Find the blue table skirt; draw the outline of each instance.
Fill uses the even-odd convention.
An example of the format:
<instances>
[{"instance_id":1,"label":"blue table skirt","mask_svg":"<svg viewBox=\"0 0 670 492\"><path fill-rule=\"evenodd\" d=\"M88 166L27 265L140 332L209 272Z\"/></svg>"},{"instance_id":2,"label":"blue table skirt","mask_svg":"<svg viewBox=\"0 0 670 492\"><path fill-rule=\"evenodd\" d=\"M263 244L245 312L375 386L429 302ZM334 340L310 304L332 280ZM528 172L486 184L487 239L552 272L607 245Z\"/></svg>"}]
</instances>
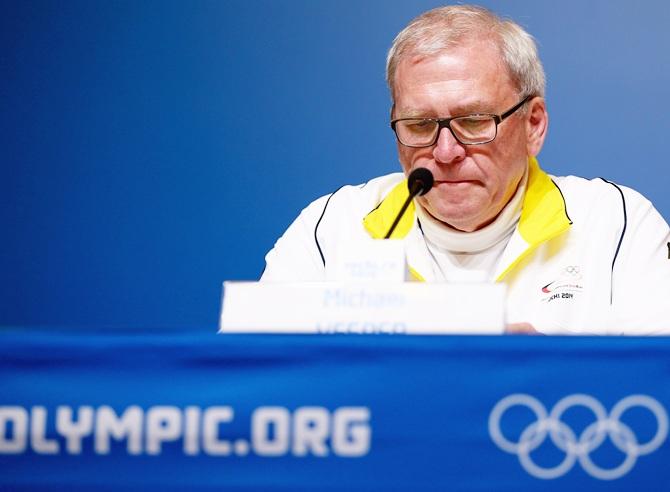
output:
<instances>
[{"instance_id":1,"label":"blue table skirt","mask_svg":"<svg viewBox=\"0 0 670 492\"><path fill-rule=\"evenodd\" d=\"M670 450L667 438L670 403L670 338L402 336L346 335L301 336L287 335L217 335L213 332L26 329L0 330L0 490L251 490L255 491L406 490L667 490L670 479Z\"/></svg>"}]
</instances>

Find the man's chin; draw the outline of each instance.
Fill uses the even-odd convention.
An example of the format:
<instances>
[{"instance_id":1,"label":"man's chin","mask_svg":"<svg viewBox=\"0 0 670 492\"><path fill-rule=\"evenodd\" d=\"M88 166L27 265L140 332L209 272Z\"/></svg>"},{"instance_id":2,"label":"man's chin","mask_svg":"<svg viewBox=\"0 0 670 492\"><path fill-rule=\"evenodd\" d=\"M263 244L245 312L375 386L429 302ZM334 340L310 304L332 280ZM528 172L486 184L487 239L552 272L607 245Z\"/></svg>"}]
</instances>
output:
<instances>
[{"instance_id":1,"label":"man's chin","mask_svg":"<svg viewBox=\"0 0 670 492\"><path fill-rule=\"evenodd\" d=\"M429 208L424 205L424 209L436 220L453 229L464 232L471 232L477 229L477 222L473 215L465 213L466 211L460 209L454 210Z\"/></svg>"}]
</instances>

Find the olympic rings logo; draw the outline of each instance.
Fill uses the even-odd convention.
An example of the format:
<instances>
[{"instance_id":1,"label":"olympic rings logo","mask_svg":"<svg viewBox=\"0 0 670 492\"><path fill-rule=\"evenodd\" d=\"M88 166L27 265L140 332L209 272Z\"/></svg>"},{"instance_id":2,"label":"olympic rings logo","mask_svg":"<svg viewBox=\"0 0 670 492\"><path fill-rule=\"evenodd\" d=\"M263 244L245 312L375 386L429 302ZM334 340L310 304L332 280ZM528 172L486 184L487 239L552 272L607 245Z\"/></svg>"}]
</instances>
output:
<instances>
[{"instance_id":1,"label":"olympic rings logo","mask_svg":"<svg viewBox=\"0 0 670 492\"><path fill-rule=\"evenodd\" d=\"M598 400L586 394L576 394L565 397L558 402L549 413L537 399L527 394L513 394L502 399L494 407L489 417L489 433L495 444L504 451L518 456L521 465L532 476L542 479L554 479L565 475L573 466L577 460L585 471L595 478L603 480L613 480L622 477L632 469L638 457L652 453L662 445L668 435L668 416L663 406L655 399L645 395L632 395L624 398L614 405L609 414ZM657 426L656 434L646 443L640 443L632 429L620 420L621 416L632 407L641 407L652 413L656 420ZM524 429L517 442L511 441L504 436L500 427L502 415L513 406L521 406L529 408L535 415L537 420ZM625 458L618 466L609 469L601 468L592 461L590 453L600 446L608 436L615 447L625 454ZM537 465L531 457L531 453L543 443L548 435L553 444L565 454L564 460L554 467L546 468ZM560 419L568 408L581 406L591 411L596 420L586 427L577 438L574 431Z\"/></svg>"}]
</instances>

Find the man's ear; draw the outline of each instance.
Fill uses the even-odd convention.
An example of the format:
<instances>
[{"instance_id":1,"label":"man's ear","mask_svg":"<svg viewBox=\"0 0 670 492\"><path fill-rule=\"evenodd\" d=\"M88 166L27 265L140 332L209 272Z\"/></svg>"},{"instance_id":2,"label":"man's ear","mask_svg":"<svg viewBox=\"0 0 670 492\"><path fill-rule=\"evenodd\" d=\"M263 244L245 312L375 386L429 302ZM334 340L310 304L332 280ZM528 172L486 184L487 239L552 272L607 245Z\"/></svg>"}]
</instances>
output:
<instances>
[{"instance_id":1,"label":"man's ear","mask_svg":"<svg viewBox=\"0 0 670 492\"><path fill-rule=\"evenodd\" d=\"M548 114L546 108L545 100L540 97L534 97L528 104L528 108L525 121L526 123L527 156L536 156L540 151L543 145L546 135L548 127Z\"/></svg>"}]
</instances>

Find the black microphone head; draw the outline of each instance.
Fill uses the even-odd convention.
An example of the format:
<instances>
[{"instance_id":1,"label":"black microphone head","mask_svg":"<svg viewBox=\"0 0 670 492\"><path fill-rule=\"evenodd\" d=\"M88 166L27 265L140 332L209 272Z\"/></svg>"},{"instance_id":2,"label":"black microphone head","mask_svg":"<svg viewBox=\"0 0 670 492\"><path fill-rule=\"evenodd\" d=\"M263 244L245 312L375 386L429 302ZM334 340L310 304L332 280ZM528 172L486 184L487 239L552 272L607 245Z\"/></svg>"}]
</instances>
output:
<instances>
[{"instance_id":1,"label":"black microphone head","mask_svg":"<svg viewBox=\"0 0 670 492\"><path fill-rule=\"evenodd\" d=\"M431 190L434 182L434 178L432 174L428 169L420 167L413 170L408 177L408 188L411 194L415 196L421 196Z\"/></svg>"}]
</instances>

